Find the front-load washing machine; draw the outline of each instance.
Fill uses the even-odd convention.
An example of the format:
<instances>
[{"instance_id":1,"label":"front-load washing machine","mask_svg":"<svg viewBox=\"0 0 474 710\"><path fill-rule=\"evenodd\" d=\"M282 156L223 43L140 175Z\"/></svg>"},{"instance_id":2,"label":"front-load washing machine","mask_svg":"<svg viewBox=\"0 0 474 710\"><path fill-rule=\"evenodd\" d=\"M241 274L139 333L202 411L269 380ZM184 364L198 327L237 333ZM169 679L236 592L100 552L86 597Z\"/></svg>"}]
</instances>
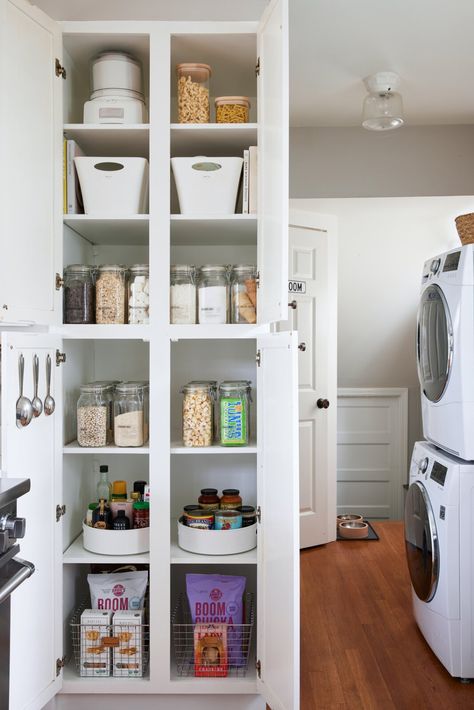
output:
<instances>
[{"instance_id":1,"label":"front-load washing machine","mask_svg":"<svg viewBox=\"0 0 474 710\"><path fill-rule=\"evenodd\" d=\"M407 560L412 584L413 611L418 625L430 647L452 676L474 679L474 465L458 459L425 442L415 443L410 469L410 484L405 505L405 540Z\"/></svg>"},{"instance_id":2,"label":"front-load washing machine","mask_svg":"<svg viewBox=\"0 0 474 710\"><path fill-rule=\"evenodd\" d=\"M417 328L417 349L418 371L421 388L423 427L424 438L445 450L465 460L474 460L474 245L466 245L430 259L424 264Z\"/></svg>"}]
</instances>

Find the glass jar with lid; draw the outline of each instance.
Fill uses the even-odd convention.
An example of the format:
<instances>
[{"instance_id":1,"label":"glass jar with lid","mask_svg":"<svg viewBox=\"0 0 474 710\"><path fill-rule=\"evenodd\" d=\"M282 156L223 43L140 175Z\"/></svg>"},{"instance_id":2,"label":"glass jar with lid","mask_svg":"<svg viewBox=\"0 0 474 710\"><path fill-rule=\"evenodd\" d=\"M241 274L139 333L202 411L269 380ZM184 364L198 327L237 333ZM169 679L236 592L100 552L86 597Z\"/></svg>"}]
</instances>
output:
<instances>
[{"instance_id":1,"label":"glass jar with lid","mask_svg":"<svg viewBox=\"0 0 474 710\"><path fill-rule=\"evenodd\" d=\"M119 383L118 379L113 381L94 381L86 384L88 385L101 388L108 405L107 426L107 443L111 443L113 440L113 419L114 417L113 406L115 386Z\"/></svg>"},{"instance_id":2,"label":"glass jar with lid","mask_svg":"<svg viewBox=\"0 0 474 710\"><path fill-rule=\"evenodd\" d=\"M77 436L78 444L83 447L102 447L107 445L108 441L108 425L109 405L102 386L88 385L81 385L80 390L80 396L77 403Z\"/></svg>"},{"instance_id":3,"label":"glass jar with lid","mask_svg":"<svg viewBox=\"0 0 474 710\"><path fill-rule=\"evenodd\" d=\"M249 117L250 102L248 96L223 96L215 98L216 123L248 123Z\"/></svg>"},{"instance_id":4,"label":"glass jar with lid","mask_svg":"<svg viewBox=\"0 0 474 710\"><path fill-rule=\"evenodd\" d=\"M218 397L218 385L217 380L201 380L199 381L192 381L188 384L194 385L207 386L209 389L212 402L212 409L211 413L212 417L212 425L213 439L216 440L218 436L217 427L216 405Z\"/></svg>"},{"instance_id":5,"label":"glass jar with lid","mask_svg":"<svg viewBox=\"0 0 474 710\"><path fill-rule=\"evenodd\" d=\"M77 324L91 324L95 322L95 304L94 267L88 265L74 264L66 267L64 271L64 323Z\"/></svg>"},{"instance_id":6,"label":"glass jar with lid","mask_svg":"<svg viewBox=\"0 0 474 710\"><path fill-rule=\"evenodd\" d=\"M249 265L235 265L232 269L230 279L231 313L231 323L241 323L256 324L257 291L256 276L256 267Z\"/></svg>"},{"instance_id":7,"label":"glass jar with lid","mask_svg":"<svg viewBox=\"0 0 474 710\"><path fill-rule=\"evenodd\" d=\"M124 324L126 321L126 310L127 292L126 285L127 271L126 267L119 265L101 265L98 270L98 274L96 282L96 323L101 324Z\"/></svg>"},{"instance_id":8,"label":"glass jar with lid","mask_svg":"<svg viewBox=\"0 0 474 710\"><path fill-rule=\"evenodd\" d=\"M128 292L128 324L149 324L149 266L146 264L137 264L130 267L129 271Z\"/></svg>"},{"instance_id":9,"label":"glass jar with lid","mask_svg":"<svg viewBox=\"0 0 474 710\"><path fill-rule=\"evenodd\" d=\"M221 383L219 387L219 438L221 446L244 446L248 444L249 440L250 404L250 385L248 381L243 380L239 381L226 381Z\"/></svg>"},{"instance_id":10,"label":"glass jar with lid","mask_svg":"<svg viewBox=\"0 0 474 710\"><path fill-rule=\"evenodd\" d=\"M195 273L195 267L190 265L171 265L170 270L170 324L196 324L196 296Z\"/></svg>"},{"instance_id":11,"label":"glass jar with lid","mask_svg":"<svg viewBox=\"0 0 474 710\"><path fill-rule=\"evenodd\" d=\"M221 265L206 265L199 268L197 279L198 301L198 323L203 324L224 324L229 322L228 311L229 292L228 271L228 267Z\"/></svg>"},{"instance_id":12,"label":"glass jar with lid","mask_svg":"<svg viewBox=\"0 0 474 710\"><path fill-rule=\"evenodd\" d=\"M176 66L178 81L178 123L209 123L210 119L209 88L209 81L211 74L211 68L209 65L200 63L181 63Z\"/></svg>"},{"instance_id":13,"label":"glass jar with lid","mask_svg":"<svg viewBox=\"0 0 474 710\"><path fill-rule=\"evenodd\" d=\"M139 383L129 382L123 382L115 387L114 408L114 441L117 447L136 447L143 446L146 440L145 436L146 432L145 421L145 399L143 385Z\"/></svg>"},{"instance_id":14,"label":"glass jar with lid","mask_svg":"<svg viewBox=\"0 0 474 710\"><path fill-rule=\"evenodd\" d=\"M189 383L182 388L183 398L183 407L182 411L183 421L183 443L185 447L204 447L212 445L213 437L213 400L210 388L207 383L202 384L198 383Z\"/></svg>"}]
</instances>

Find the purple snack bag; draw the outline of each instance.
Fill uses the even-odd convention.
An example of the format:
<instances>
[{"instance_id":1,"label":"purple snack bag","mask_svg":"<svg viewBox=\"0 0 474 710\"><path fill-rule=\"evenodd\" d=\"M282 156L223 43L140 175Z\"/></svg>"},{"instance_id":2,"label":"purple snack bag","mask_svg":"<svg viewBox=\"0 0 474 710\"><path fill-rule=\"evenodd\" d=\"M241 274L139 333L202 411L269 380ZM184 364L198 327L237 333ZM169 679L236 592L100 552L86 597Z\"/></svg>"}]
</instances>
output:
<instances>
[{"instance_id":1,"label":"purple snack bag","mask_svg":"<svg viewBox=\"0 0 474 710\"><path fill-rule=\"evenodd\" d=\"M246 578L242 576L235 576L211 574L186 574L186 589L193 623L224 623L229 624L227 631L227 646L229 666L241 666L244 662L242 650L242 631L240 627L232 624L240 625L244 623L243 597L246 584Z\"/></svg>"}]
</instances>

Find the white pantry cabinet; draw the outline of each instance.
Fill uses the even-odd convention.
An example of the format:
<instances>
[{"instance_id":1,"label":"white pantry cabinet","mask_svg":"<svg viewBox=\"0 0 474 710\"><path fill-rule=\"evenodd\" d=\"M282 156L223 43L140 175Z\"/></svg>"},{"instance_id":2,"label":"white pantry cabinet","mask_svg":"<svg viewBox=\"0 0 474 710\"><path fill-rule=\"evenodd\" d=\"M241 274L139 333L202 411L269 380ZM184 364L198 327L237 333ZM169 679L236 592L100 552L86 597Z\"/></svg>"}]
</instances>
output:
<instances>
[{"instance_id":1,"label":"white pantry cabinet","mask_svg":"<svg viewBox=\"0 0 474 710\"><path fill-rule=\"evenodd\" d=\"M272 0L260 22L74 22L56 24L22 0L0 0L2 39L2 78L15 101L2 103L2 140L11 135L7 165L2 164L2 197L9 205L4 220L0 285L2 364L2 468L7 476L31 476L33 490L18 506L29 522L21 553L36 564L37 572L13 600L11 710L50 708L81 710L100 697L101 707L121 710L139 702L142 708L222 707L256 709L295 710L299 707L299 656L297 350L296 333L271 333L269 325L287 317L288 191L288 77L286 0ZM144 679L80 678L73 663L69 624L73 612L87 595L86 578L92 564L144 564L149 571L150 660ZM180 676L174 658L170 619L188 572L243 574L255 599L256 617L249 669L245 677L201 678ZM150 214L125 216L62 215L62 146L63 132L91 156L145 156L150 162ZM150 263L150 325L62 325L62 291L56 288L56 276L70 263ZM257 263L259 276L257 325L169 326L169 264ZM239 156L245 147L259 146L259 206L258 215L186 216L179 214L170 169L170 157L184 155ZM75 441L75 411L80 383L100 379L150 380L150 439L144 448L83 449ZM152 491L149 553L109 557L85 551L80 533L86 504L95 497L97 465L109 464L110 479L149 480ZM251 446L229 450L217 446L190 450L181 446L181 386L191 379L250 379L253 391ZM257 549L241 554L217 557L187 553L176 545L176 520L184 504L194 501L201 487L239 487L247 503L261 507ZM142 60L150 124L126 126L82 125L82 107L89 94L89 61L103 49L125 49ZM252 105L249 125L176 124L176 62L199 61L212 65L211 97L227 94L249 95ZM32 356L40 357L40 395L44 400L46 356L52 357L52 392L57 404L55 412L17 430L14 411L18 392L18 357L25 357L25 392L32 394ZM8 73L6 44L14 54L21 85ZM25 100L29 91L37 101L27 114ZM56 58L67 76L56 75Z\"/></svg>"}]
</instances>

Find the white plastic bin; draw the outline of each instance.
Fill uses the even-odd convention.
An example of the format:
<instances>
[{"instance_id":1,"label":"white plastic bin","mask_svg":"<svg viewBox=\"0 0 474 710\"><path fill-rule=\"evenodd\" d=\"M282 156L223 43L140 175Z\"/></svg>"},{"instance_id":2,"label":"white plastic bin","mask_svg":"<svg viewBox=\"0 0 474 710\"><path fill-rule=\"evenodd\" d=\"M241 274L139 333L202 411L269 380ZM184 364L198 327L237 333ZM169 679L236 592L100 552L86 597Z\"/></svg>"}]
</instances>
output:
<instances>
[{"instance_id":1,"label":"white plastic bin","mask_svg":"<svg viewBox=\"0 0 474 710\"><path fill-rule=\"evenodd\" d=\"M83 547L87 550L93 553L107 555L127 555L143 553L149 551L149 528L132 529L123 531L98 529L89 526L83 522Z\"/></svg>"},{"instance_id":2,"label":"white plastic bin","mask_svg":"<svg viewBox=\"0 0 474 710\"><path fill-rule=\"evenodd\" d=\"M187 551L199 554L212 555L231 555L245 552L256 547L257 543L257 523L244 528L225 530L206 530L188 527L178 520L178 546Z\"/></svg>"},{"instance_id":3,"label":"white plastic bin","mask_svg":"<svg viewBox=\"0 0 474 710\"><path fill-rule=\"evenodd\" d=\"M200 215L234 214L235 210L238 188L242 169L243 159L236 157L222 157L211 158L202 156L192 157L172 158L171 162L177 190L181 214Z\"/></svg>"},{"instance_id":4,"label":"white plastic bin","mask_svg":"<svg viewBox=\"0 0 474 710\"><path fill-rule=\"evenodd\" d=\"M143 158L134 157L120 158L98 157L76 157L75 161L83 197L85 213L93 215L122 215L143 214L148 212L148 161Z\"/></svg>"}]
</instances>

